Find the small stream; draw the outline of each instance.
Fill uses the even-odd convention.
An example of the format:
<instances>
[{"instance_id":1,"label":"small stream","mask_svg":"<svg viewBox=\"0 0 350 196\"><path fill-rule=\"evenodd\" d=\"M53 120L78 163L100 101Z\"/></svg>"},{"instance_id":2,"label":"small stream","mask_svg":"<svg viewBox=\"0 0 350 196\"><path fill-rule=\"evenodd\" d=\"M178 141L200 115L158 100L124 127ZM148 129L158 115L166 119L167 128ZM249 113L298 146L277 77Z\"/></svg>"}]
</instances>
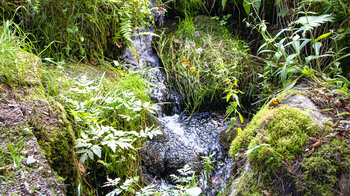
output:
<instances>
[{"instance_id":1,"label":"small stream","mask_svg":"<svg viewBox=\"0 0 350 196\"><path fill-rule=\"evenodd\" d=\"M177 170L183 168L186 164L200 176L198 184L202 191L206 195L217 195L220 191L224 191L227 181L228 183L233 165L232 160L227 157L220 143L219 138L220 132L224 131L228 124L224 119L224 115L217 112L202 112L194 114L189 120L188 116L182 116L176 115L163 117L159 119L163 134L149 142L142 151L143 163L144 170L148 176L149 180L157 184L167 182L170 187L172 182L168 175L172 174L177 174ZM204 157L210 157L212 169L208 176L204 169Z\"/></svg>"},{"instance_id":2,"label":"small stream","mask_svg":"<svg viewBox=\"0 0 350 196\"><path fill-rule=\"evenodd\" d=\"M158 116L156 120L164 133L148 142L142 150L141 154L143 162L143 171L146 182L155 184L159 187L162 186L173 187L172 181L169 177L170 174L177 174L177 170L182 168L187 164L192 170L196 171L196 175L200 176L197 183L202 190L202 194L207 195L216 195L224 190L230 176L233 165L220 143L219 138L221 132L226 130L229 122L224 120L224 113L216 111L214 112L200 112L195 114L191 117L181 114L183 107L182 99L179 93L170 87L167 81L166 74L158 57L152 48L153 27L146 27L142 30L134 31L134 36L132 41L133 49L137 54L137 58L134 57L134 53L128 47L121 59L125 67L133 70L137 72L146 68L146 77L151 84L152 88L150 95L152 101L159 104ZM210 157L212 169L208 176L204 170L204 157Z\"/></svg>"}]
</instances>

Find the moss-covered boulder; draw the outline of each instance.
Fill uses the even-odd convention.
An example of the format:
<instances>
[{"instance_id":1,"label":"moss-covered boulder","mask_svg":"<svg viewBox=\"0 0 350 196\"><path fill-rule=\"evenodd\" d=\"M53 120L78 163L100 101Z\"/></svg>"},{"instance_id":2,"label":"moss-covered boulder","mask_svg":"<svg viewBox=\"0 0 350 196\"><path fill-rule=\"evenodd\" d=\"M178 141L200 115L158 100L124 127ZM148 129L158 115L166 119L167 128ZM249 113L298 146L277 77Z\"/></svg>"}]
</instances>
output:
<instances>
[{"instance_id":1,"label":"moss-covered boulder","mask_svg":"<svg viewBox=\"0 0 350 196\"><path fill-rule=\"evenodd\" d=\"M70 123L67 119L65 109L52 98L46 95L41 81L42 73L41 60L33 54L21 51L17 51L8 55L12 55L7 64L0 64L0 136L7 132L14 132L19 129L18 133L22 134L23 126L32 131L28 141L35 141L35 146L40 146L40 148L33 148L29 153L35 154L34 150L40 150L40 155L45 155L46 159L46 164L54 170L60 180L64 179L64 183L68 187L62 186L64 191L60 191L61 193L67 190L67 194L74 195L80 180L78 164L74 151L75 141L75 137ZM16 141L16 134L10 134L8 137L9 141ZM32 181L33 185L41 183ZM14 145L20 144L17 141ZM33 177L29 175L28 179Z\"/></svg>"},{"instance_id":2,"label":"moss-covered boulder","mask_svg":"<svg viewBox=\"0 0 350 196\"><path fill-rule=\"evenodd\" d=\"M325 122L326 118L322 115L320 111L307 96L309 91L294 90L278 95L281 104L267 106L257 113L247 127L235 137L231 144L229 153L235 162L241 162L246 159L244 166L238 169L237 178L233 180L229 195L332 195L345 195L350 193L350 181L345 179L350 170L350 139L348 136L342 138L336 137L331 123Z\"/></svg>"},{"instance_id":3,"label":"moss-covered boulder","mask_svg":"<svg viewBox=\"0 0 350 196\"><path fill-rule=\"evenodd\" d=\"M38 99L32 107L32 114L29 118L29 124L33 132L37 139L39 144L50 164L57 172L61 176L65 179L65 183L69 185L68 189L70 194L73 194L79 183L80 178L79 173L78 162L76 158L74 149L75 143L75 137L70 123L66 117L66 113L62 106L53 100L46 100Z\"/></svg>"}]
</instances>

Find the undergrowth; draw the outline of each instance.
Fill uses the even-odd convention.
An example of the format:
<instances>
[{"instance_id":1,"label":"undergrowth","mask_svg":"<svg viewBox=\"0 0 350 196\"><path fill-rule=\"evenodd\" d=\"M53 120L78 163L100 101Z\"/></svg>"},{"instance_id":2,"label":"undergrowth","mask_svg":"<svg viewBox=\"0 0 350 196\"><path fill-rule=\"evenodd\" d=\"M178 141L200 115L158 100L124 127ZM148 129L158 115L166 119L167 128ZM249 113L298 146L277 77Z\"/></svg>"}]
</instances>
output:
<instances>
[{"instance_id":1,"label":"undergrowth","mask_svg":"<svg viewBox=\"0 0 350 196\"><path fill-rule=\"evenodd\" d=\"M55 0L36 0L32 1L1 1L0 4L3 9L0 13L0 18L9 19L13 18L16 22L20 23L22 28L26 33L30 33L30 38L35 46L36 53L47 58L53 58L56 60L80 60L86 58L86 60L96 61L105 57L114 58L122 52L121 48L128 44L133 34L133 30L144 24L149 23L146 18L152 18L148 0L115 1L107 0L90 0L86 1L76 0L63 1Z\"/></svg>"},{"instance_id":2,"label":"undergrowth","mask_svg":"<svg viewBox=\"0 0 350 196\"><path fill-rule=\"evenodd\" d=\"M81 73L78 66L76 72L78 73L67 79L64 73L69 69L73 75L75 72L67 66L66 70L62 69L57 70L56 74L48 72L48 76L65 86L67 89L58 89L61 93L51 92L62 102L72 118L77 136L76 152L79 157L80 164L84 166L89 174L87 178L88 184L86 185L95 188L89 192L107 193L110 189L101 186L107 181L107 176L111 178L118 177L122 183L127 183L129 178L137 178L140 174L140 157L139 152L145 139L155 137L153 136L160 134L160 130L152 126L152 122L149 114L155 114L156 106L151 102L147 93L148 83L142 79L140 75L122 73L116 78L111 78L111 73L118 72L117 70L103 69L107 71L100 73L97 80L88 79L87 75ZM48 85L52 91L52 86Z\"/></svg>"},{"instance_id":3,"label":"undergrowth","mask_svg":"<svg viewBox=\"0 0 350 196\"><path fill-rule=\"evenodd\" d=\"M179 21L178 32L163 32L157 42L158 54L163 63L170 83L183 97L187 112L192 113L204 106L208 107L211 103L222 103L225 96L229 100L233 99L237 103L239 102L237 94L243 93L239 89L239 78L244 75L244 70L254 70L249 65L247 50L243 42L231 38L229 33L226 28L222 26L218 26L216 21L212 20L208 17L200 16L193 18L190 14L186 14L185 19ZM207 25L198 25L204 23Z\"/></svg>"}]
</instances>

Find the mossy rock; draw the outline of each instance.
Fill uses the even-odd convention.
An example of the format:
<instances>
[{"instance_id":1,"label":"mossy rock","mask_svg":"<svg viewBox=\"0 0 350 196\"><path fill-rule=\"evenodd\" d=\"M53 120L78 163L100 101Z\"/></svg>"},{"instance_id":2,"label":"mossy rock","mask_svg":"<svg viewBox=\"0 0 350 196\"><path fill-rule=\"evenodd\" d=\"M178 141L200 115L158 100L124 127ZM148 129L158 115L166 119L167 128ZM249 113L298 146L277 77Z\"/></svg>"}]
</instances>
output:
<instances>
[{"instance_id":1,"label":"mossy rock","mask_svg":"<svg viewBox=\"0 0 350 196\"><path fill-rule=\"evenodd\" d=\"M74 148L75 144L75 137L70 122L67 120L65 111L61 105L53 100L39 100L33 105L31 118L29 120L29 124L32 128L34 134L38 140L39 144L50 164L53 168L61 177L65 178L65 183L69 185L68 190L68 194L74 194L77 189L80 177L79 173L78 162L75 156Z\"/></svg>"},{"instance_id":2,"label":"mossy rock","mask_svg":"<svg viewBox=\"0 0 350 196\"><path fill-rule=\"evenodd\" d=\"M47 162L60 177L65 178L65 184L68 184L67 190L67 194L74 195L74 190L76 190L80 179L77 160L74 153L74 149L75 137L70 122L66 119L66 114L62 106L61 106L49 97L44 97L41 93L40 87L36 86L26 87L25 86L13 88L4 84L0 90L0 113L3 114L0 118L0 126L5 127L6 130L12 130L21 127L28 127L34 135L40 147L41 154L45 155ZM9 139L12 139L13 133ZM16 145L20 143L15 142Z\"/></svg>"},{"instance_id":3,"label":"mossy rock","mask_svg":"<svg viewBox=\"0 0 350 196\"><path fill-rule=\"evenodd\" d=\"M42 64L41 59L35 55L31 53L23 51L17 51L9 54L9 58L8 62L0 66L0 82L12 84L25 85L40 85Z\"/></svg>"},{"instance_id":4,"label":"mossy rock","mask_svg":"<svg viewBox=\"0 0 350 196\"><path fill-rule=\"evenodd\" d=\"M346 184L350 182L344 175L349 173L350 169L349 137L342 141L334 137L329 126L320 125L321 119L317 119L319 112L316 106L308 108L297 100L305 100L309 98L296 91L280 94L279 97L282 103L275 108L266 107L256 114L248 126L232 141L229 153L235 162L247 158L245 166L239 169L237 176L240 176L233 181L230 195L263 195L263 192L273 195L345 195L350 193L350 186ZM316 141L323 141L323 145L318 145L314 147Z\"/></svg>"},{"instance_id":5,"label":"mossy rock","mask_svg":"<svg viewBox=\"0 0 350 196\"><path fill-rule=\"evenodd\" d=\"M259 112L253 119L244 131L241 132L232 142L230 150L230 155L233 157L241 148L246 149L250 149L263 143L267 144L277 152L277 153L282 154L288 158L293 159L301 151L303 146L308 140L308 136L313 135L319 131L318 127L316 125L309 121L309 117L299 109L286 106L272 109L266 108Z\"/></svg>"}]
</instances>

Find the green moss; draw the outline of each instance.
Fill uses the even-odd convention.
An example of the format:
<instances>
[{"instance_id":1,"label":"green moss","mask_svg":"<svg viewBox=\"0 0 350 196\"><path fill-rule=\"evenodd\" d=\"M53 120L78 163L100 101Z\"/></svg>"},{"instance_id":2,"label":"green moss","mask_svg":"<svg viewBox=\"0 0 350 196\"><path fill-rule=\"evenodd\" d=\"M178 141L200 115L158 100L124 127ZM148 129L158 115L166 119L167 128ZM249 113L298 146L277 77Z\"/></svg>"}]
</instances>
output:
<instances>
[{"instance_id":1,"label":"green moss","mask_svg":"<svg viewBox=\"0 0 350 196\"><path fill-rule=\"evenodd\" d=\"M49 103L36 105L33 108L34 116L30 119L29 124L33 127L33 132L37 139L39 144L50 164L53 168L61 177L65 178L65 183L70 185L68 188L68 194L74 194L79 182L79 172L77 162L74 151L75 141L75 137L70 122L66 118L65 111L62 110L62 105L60 108L55 101L51 100L50 99ZM38 100L39 103L43 101Z\"/></svg>"},{"instance_id":2,"label":"green moss","mask_svg":"<svg viewBox=\"0 0 350 196\"><path fill-rule=\"evenodd\" d=\"M342 141L338 139L334 139L328 143L324 144L314 152L310 158L304 158L302 165L303 175L298 178L297 179L296 183L299 191L305 192L305 195L335 195L334 189L335 189L338 182L341 174L345 173L349 173L350 167L350 153L349 146L346 142L346 140Z\"/></svg>"},{"instance_id":3,"label":"green moss","mask_svg":"<svg viewBox=\"0 0 350 196\"><path fill-rule=\"evenodd\" d=\"M287 162L291 165L303 151L310 135L311 137L320 131L317 125L310 120L308 115L299 109L284 105L280 107L271 109L266 107L258 113L244 131L240 132L231 144L230 154L234 159L238 159L240 154L241 149L247 150L252 149L246 152L249 161L252 167L250 172L243 171L243 179L248 178L247 182L242 182L240 179L238 184L236 184L238 193L245 195L261 194L261 190L271 190L271 192L278 192L277 188L272 186L281 174L290 175L290 169L286 163Z\"/></svg>"}]
</instances>

